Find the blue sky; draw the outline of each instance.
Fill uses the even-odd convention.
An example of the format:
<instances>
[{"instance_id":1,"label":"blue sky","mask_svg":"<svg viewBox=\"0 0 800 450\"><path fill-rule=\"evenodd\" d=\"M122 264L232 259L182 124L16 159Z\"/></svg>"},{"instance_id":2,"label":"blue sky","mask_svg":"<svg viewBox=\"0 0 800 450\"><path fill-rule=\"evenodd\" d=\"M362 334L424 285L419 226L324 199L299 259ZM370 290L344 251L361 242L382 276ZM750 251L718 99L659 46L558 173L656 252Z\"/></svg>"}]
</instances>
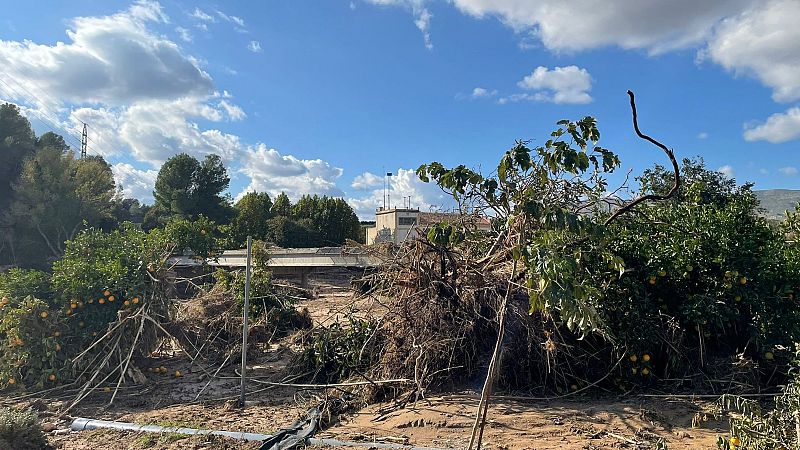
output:
<instances>
[{"instance_id":1,"label":"blue sky","mask_svg":"<svg viewBox=\"0 0 800 450\"><path fill-rule=\"evenodd\" d=\"M316 193L346 197L365 220L382 200L382 172L394 172L393 204L410 195L414 206L427 208L448 204L438 189L418 182L410 170L431 160L490 169L517 138L543 142L557 120L591 115L599 119L603 146L619 152L624 166L616 181L629 169L635 174L664 157L632 136L626 90L636 91L642 129L673 147L679 157L702 155L710 167L756 183L757 188L800 188L800 107L800 26L800 3L795 0L712 0L702 1L610 0L601 11L589 0L375 0L180 2L174 0L129 2L76 0L71 2L4 2L0 30L0 98L22 105L39 133L54 128L76 140L82 122L89 123L91 153L102 154L112 165L125 194L149 201L159 163L177 152L222 154L232 177L230 195L235 198L248 189L294 196Z\"/></svg>"}]
</instances>

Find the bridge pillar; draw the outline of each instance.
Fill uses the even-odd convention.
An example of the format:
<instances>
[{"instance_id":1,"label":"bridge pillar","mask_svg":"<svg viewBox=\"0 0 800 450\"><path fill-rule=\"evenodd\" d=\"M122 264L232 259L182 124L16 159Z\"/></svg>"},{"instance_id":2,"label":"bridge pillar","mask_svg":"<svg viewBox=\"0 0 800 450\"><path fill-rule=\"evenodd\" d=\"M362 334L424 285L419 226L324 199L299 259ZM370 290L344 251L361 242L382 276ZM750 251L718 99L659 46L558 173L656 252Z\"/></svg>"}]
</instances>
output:
<instances>
[{"instance_id":1,"label":"bridge pillar","mask_svg":"<svg viewBox=\"0 0 800 450\"><path fill-rule=\"evenodd\" d=\"M306 288L308 287L308 276L310 272L310 269L306 268L302 268L304 269L301 269L300 277L300 281L301 287Z\"/></svg>"}]
</instances>

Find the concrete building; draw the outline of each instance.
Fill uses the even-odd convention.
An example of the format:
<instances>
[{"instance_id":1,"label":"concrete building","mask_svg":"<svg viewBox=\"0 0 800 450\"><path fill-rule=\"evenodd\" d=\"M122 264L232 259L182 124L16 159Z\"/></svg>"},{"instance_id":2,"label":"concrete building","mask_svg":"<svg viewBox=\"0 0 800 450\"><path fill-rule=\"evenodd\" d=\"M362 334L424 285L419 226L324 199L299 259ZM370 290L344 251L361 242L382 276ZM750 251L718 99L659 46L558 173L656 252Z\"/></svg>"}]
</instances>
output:
<instances>
[{"instance_id":1,"label":"concrete building","mask_svg":"<svg viewBox=\"0 0 800 450\"><path fill-rule=\"evenodd\" d=\"M376 213L376 226L366 228L366 245L380 243L391 242L397 245L410 238L416 238L420 233L424 233L431 226L441 222L449 222L461 219L461 215L457 213L431 213L421 212L417 209L403 208L380 208ZM481 230L490 230L490 224L486 217L476 217L476 227Z\"/></svg>"}]
</instances>

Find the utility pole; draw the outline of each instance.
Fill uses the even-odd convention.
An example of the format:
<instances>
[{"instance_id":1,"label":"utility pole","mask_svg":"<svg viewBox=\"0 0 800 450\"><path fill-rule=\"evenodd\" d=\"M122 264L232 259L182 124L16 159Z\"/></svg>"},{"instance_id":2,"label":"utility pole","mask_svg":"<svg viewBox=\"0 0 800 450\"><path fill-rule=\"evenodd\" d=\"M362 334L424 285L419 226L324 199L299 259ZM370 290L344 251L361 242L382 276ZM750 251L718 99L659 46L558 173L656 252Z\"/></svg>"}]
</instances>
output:
<instances>
[{"instance_id":1,"label":"utility pole","mask_svg":"<svg viewBox=\"0 0 800 450\"><path fill-rule=\"evenodd\" d=\"M81 150L80 157L81 159L85 159L87 155L88 139L87 123L83 123L83 127L81 137L81 147L80 152Z\"/></svg>"},{"instance_id":2,"label":"utility pole","mask_svg":"<svg viewBox=\"0 0 800 450\"><path fill-rule=\"evenodd\" d=\"M250 296L251 270L252 258L252 236L247 236L247 252L246 257L245 280L244 305L243 310L243 330L242 343L241 366L241 380L239 406L243 408L245 406L246 392L247 345L249 328L248 319Z\"/></svg>"}]
</instances>

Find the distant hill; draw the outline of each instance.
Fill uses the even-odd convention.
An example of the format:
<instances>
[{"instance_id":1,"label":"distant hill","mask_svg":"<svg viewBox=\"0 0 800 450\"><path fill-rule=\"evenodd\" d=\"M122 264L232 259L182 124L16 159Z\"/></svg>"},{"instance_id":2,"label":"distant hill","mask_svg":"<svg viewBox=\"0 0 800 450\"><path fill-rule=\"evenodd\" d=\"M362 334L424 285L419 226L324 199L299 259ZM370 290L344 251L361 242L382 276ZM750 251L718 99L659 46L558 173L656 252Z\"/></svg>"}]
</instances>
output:
<instances>
[{"instance_id":1,"label":"distant hill","mask_svg":"<svg viewBox=\"0 0 800 450\"><path fill-rule=\"evenodd\" d=\"M759 200L761 208L765 209L765 214L768 218L779 219L783 219L785 210L793 211L795 207L800 201L800 190L780 189L773 189L769 190L757 190L753 191Z\"/></svg>"}]
</instances>

